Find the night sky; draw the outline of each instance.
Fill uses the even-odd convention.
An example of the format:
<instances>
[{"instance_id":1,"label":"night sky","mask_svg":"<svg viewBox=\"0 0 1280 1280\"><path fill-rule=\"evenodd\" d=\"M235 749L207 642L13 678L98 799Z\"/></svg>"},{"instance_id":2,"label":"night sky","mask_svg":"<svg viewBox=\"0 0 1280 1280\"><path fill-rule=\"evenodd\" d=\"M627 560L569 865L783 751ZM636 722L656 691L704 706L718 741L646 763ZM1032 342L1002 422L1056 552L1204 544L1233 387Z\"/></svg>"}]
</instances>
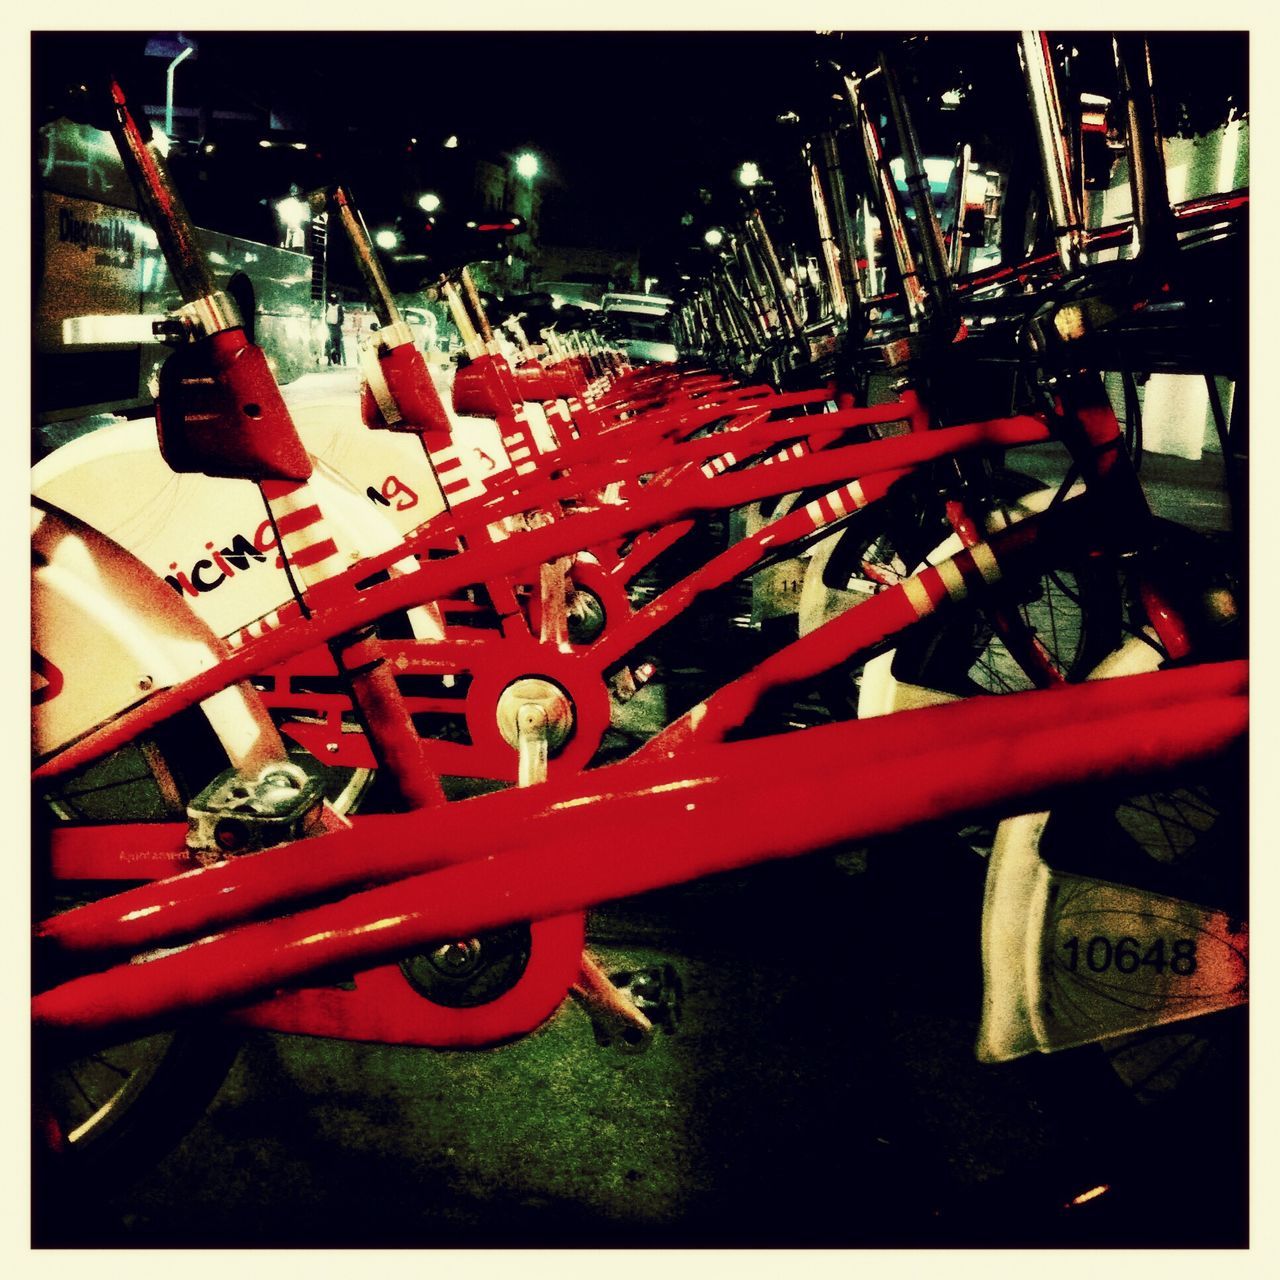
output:
<instances>
[{"instance_id":1,"label":"night sky","mask_svg":"<svg viewBox=\"0 0 1280 1280\"><path fill-rule=\"evenodd\" d=\"M451 155L439 146L450 133L496 161L528 147L542 157L542 238L551 243L614 247L667 257L733 209L736 167L749 158L766 167L798 166L802 138L796 127L776 123L785 111L800 111L815 92L814 67L825 43L812 33L690 33L190 32L200 51L176 69L175 104L269 109L309 144L307 154L278 151L200 159L201 183L182 173L194 165L175 157L173 171L197 220L248 233L243 210L265 197L280 197L295 179L304 187L342 180L352 185L371 224L390 214L409 187L447 186ZM163 103L166 58L141 56L150 32L34 35L33 44L37 112L63 81L110 64L135 102ZM698 215L693 231L679 226L682 213ZM714 207L698 197L699 188L714 193ZM207 136L216 142L221 126L214 120Z\"/></svg>"}]
</instances>

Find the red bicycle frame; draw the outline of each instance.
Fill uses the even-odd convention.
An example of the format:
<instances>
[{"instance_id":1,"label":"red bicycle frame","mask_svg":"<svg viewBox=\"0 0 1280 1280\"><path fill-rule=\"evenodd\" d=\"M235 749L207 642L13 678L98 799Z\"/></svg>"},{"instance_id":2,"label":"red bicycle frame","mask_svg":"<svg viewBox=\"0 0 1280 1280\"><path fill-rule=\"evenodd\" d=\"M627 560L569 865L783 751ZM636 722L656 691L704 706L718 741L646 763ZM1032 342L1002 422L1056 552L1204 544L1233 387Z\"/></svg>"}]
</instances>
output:
<instances>
[{"instance_id":1,"label":"red bicycle frame","mask_svg":"<svg viewBox=\"0 0 1280 1280\"><path fill-rule=\"evenodd\" d=\"M35 778L52 777L87 764L151 726L200 701L230 683L258 673L295 654L391 613L445 597L465 586L495 576L511 576L592 545L697 514L814 485L839 483L851 474L879 474L880 480L861 482L882 494L905 467L952 453L957 446L1006 445L1047 438L1049 431L1041 419L1021 417L973 427L959 427L856 445L756 469L709 478L698 473L660 489L642 506L584 512L492 545L476 547L463 556L424 562L416 572L370 585L367 579L430 544L424 531L412 536L401 546L317 585L307 593L311 616L247 642L219 666L151 698L37 766ZM468 519L497 519L518 509L531 495L517 493L468 513ZM835 509L812 505L806 517L810 530L835 522ZM432 540L455 530L452 519L441 517L427 526ZM755 546L739 556L764 554L768 530Z\"/></svg>"},{"instance_id":2,"label":"red bicycle frame","mask_svg":"<svg viewBox=\"0 0 1280 1280\"><path fill-rule=\"evenodd\" d=\"M70 913L42 929L44 940L84 950L148 947L243 918L218 913L253 901L252 913L278 905L267 884L286 899L392 882L282 920L246 925L169 954L68 982L36 998L37 1026L80 1033L134 1030L184 1010L239 1002L332 967L376 963L433 941L521 920L544 920L613 897L772 857L896 830L923 812L935 819L971 809L1040 800L1066 786L1102 776L1131 778L1220 751L1244 731L1243 667L1168 673L1141 688L1055 691L1050 702L1015 699L944 709L875 726L836 726L775 742L714 745L743 721L767 690L842 662L953 601L981 591L1063 546L1089 545L1104 493L1125 485L1123 472L1102 464L1088 478L1098 491L967 547L951 561L927 568L785 650L663 731L634 762L598 772L598 787L574 776L527 792L357 822L357 827L134 895ZM916 402L769 423L763 415L808 404L732 394L720 400L710 385L706 404L654 406L653 438L683 435L729 409L743 417L734 429L702 440L674 440L638 461L629 426L644 400L625 401L616 421L548 456L549 476L513 473L495 492L431 522L398 548L307 589L309 616L253 641L206 673L162 692L39 765L37 780L86 764L221 688L401 609L437 600L476 581L509 580L541 564L703 512L815 485L827 492L706 565L648 606L570 655L512 631L513 646L363 640L360 657L405 671L456 671L491 662L479 701L486 712L505 683L532 670L564 684L579 703L579 744L560 758L564 774L588 764L606 720L590 700L608 672L699 594L755 567L779 547L829 529L875 500L914 465L983 445L1004 447L1048 438L1046 421L1030 415L769 459L782 465L718 472L727 445L758 451L801 436L830 445L841 430L916 416ZM54 869L71 875L173 857L173 830L151 849L159 833L130 827L53 833ZM623 479L637 487L627 508L590 507L447 560L425 560L431 548L544 504L586 498ZM799 800L824 768L839 787L856 766L862 785L898 797L870 814L824 813L802 836L774 813L779 795ZM659 853L633 861L591 856L594 839L619 843L633 818L674 834ZM470 772L476 763L443 744L419 742L420 762L440 772ZM1094 450L1116 440L1115 417L1090 408L1077 415ZM319 729L338 763L369 763L331 722ZM1007 761L1007 739L1025 714L1052 728L1024 735L1026 759ZM415 553L424 559L418 571L372 585L370 576ZM482 765L488 771L514 768L511 749L493 742ZM616 558L607 572L634 574L645 554ZM328 878L308 876L305 860L318 849ZM546 974L548 994L564 993L565 974ZM757 780L766 769L778 788L764 798ZM937 732L948 749L919 750ZM614 449L613 431L627 431L627 448ZM401 712L414 703L390 690Z\"/></svg>"},{"instance_id":3,"label":"red bicycle frame","mask_svg":"<svg viewBox=\"0 0 1280 1280\"><path fill-rule=\"evenodd\" d=\"M876 721L808 730L801 734L684 752L659 762L610 765L581 780L463 801L446 809L358 820L353 830L297 843L292 848L188 873L58 917L39 930L47 941L79 950L146 947L182 935L199 934L284 900L385 879L393 883L353 894L342 902L204 937L196 944L72 980L37 996L32 1007L38 1029L83 1035L121 1035L183 1011L242 1001L313 973L375 964L432 942L541 918L731 868L896 831L927 813L932 820L999 806L1043 805L1073 786L1106 780L1133 780L1216 755L1238 740L1247 727L1246 664L1236 662L935 708ZM876 805L812 804L815 777L837 796L852 784L879 797ZM1007 743L1016 732L1020 750L1010 755ZM800 829L793 819L798 809L809 816ZM758 786L766 768L772 785Z\"/></svg>"}]
</instances>

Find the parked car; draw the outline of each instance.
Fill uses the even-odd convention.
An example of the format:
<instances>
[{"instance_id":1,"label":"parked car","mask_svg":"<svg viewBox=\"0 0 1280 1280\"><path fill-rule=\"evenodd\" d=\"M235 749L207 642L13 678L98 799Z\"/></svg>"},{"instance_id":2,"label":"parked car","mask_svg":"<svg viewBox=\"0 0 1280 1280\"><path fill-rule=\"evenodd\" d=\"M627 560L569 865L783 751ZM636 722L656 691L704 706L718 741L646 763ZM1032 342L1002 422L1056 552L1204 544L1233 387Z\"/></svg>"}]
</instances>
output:
<instances>
[{"instance_id":1,"label":"parked car","mask_svg":"<svg viewBox=\"0 0 1280 1280\"><path fill-rule=\"evenodd\" d=\"M670 315L674 300L657 295L608 293L602 299L606 334L616 342L632 363L675 362L678 353L674 342Z\"/></svg>"}]
</instances>

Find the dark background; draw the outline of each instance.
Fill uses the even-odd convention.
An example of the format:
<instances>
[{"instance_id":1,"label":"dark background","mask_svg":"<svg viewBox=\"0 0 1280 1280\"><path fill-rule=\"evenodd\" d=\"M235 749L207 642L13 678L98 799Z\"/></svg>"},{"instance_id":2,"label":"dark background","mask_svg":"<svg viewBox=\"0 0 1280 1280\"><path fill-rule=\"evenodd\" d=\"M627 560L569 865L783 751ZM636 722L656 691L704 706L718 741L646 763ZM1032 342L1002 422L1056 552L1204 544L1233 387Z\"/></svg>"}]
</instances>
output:
<instances>
[{"instance_id":1,"label":"dark background","mask_svg":"<svg viewBox=\"0 0 1280 1280\"><path fill-rule=\"evenodd\" d=\"M744 195L735 173L744 160L755 160L771 184L756 195L786 208L806 202L802 144L833 117L848 123L841 78L831 64L866 71L882 47L910 46L898 65L909 86L927 154L951 154L959 137L1007 146L1000 134L1025 116L1011 33L936 33L923 39L892 32L672 32L184 31L33 32L36 121L53 114L67 82L113 71L134 103L164 106L167 56L145 56L149 39L191 39L199 51L175 69L175 106L204 106L200 143L176 147L169 164L197 223L268 242L274 234L270 208L295 182L302 191L341 181L353 189L369 224L419 220L412 201L425 190L444 197L434 245L463 260L485 256L462 241L475 160L508 166L522 149L539 154L540 241L639 252L641 273L670 278L696 265L706 228L734 221ZM1153 54L1167 133L1206 131L1247 108L1247 38L1240 32L1181 32L1156 35ZM1081 46L1071 78L1107 90L1106 40L1063 33L1054 35L1065 55ZM951 85L968 86L962 110L939 113L938 96ZM305 142L305 148L258 146L267 129L273 137ZM449 134L460 138L457 150L442 147Z\"/></svg>"},{"instance_id":2,"label":"dark background","mask_svg":"<svg viewBox=\"0 0 1280 1280\"><path fill-rule=\"evenodd\" d=\"M681 244L715 220L699 188L725 201L735 190L734 172L748 158L765 168L799 158L798 132L775 121L809 94L821 38L808 33L686 33L194 32L199 53L176 68L175 103L258 113L307 143L306 151L258 148L256 132L243 123L210 119L203 140L217 144L213 155L172 155L171 168L197 222L263 240L271 230L261 199L279 199L294 181L303 189L343 180L355 191L369 225L388 220L402 207L405 194L433 190L445 194L445 214L466 215L448 195L476 156L502 164L526 148L540 155L541 239L549 243L639 249L644 259L668 263ZM144 56L148 32L35 33L33 45L37 113L53 111L62 85L78 76L114 70L132 101L164 104L166 58ZM679 225L684 213L697 215L692 232ZM450 134L460 137L457 151L441 146Z\"/></svg>"}]
</instances>

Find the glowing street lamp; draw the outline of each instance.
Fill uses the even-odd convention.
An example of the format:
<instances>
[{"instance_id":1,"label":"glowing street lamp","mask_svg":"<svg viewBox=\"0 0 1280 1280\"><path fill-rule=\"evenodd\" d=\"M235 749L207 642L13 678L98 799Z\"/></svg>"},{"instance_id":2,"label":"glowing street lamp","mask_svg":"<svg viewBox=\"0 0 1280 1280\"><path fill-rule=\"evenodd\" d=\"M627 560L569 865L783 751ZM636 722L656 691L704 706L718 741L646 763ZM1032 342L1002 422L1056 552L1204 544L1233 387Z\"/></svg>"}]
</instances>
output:
<instances>
[{"instance_id":1,"label":"glowing street lamp","mask_svg":"<svg viewBox=\"0 0 1280 1280\"><path fill-rule=\"evenodd\" d=\"M434 213L439 210L441 203L441 199L437 194L431 193L421 195L418 201L418 205L423 211L429 214Z\"/></svg>"},{"instance_id":2,"label":"glowing street lamp","mask_svg":"<svg viewBox=\"0 0 1280 1280\"><path fill-rule=\"evenodd\" d=\"M281 247L292 249L305 249L305 242L304 228L311 218L310 206L293 193L275 203L275 209L280 220L283 231Z\"/></svg>"},{"instance_id":3,"label":"glowing street lamp","mask_svg":"<svg viewBox=\"0 0 1280 1280\"><path fill-rule=\"evenodd\" d=\"M738 180L744 186L750 188L761 181L761 173L757 164L753 162L745 162L738 171Z\"/></svg>"},{"instance_id":4,"label":"glowing street lamp","mask_svg":"<svg viewBox=\"0 0 1280 1280\"><path fill-rule=\"evenodd\" d=\"M277 202L276 208L282 222L286 227L296 229L303 227L310 218L310 209L307 203L291 195Z\"/></svg>"},{"instance_id":5,"label":"glowing street lamp","mask_svg":"<svg viewBox=\"0 0 1280 1280\"><path fill-rule=\"evenodd\" d=\"M374 236L375 243L379 248L389 251L395 249L399 242L399 237L394 230L385 228L377 231Z\"/></svg>"},{"instance_id":6,"label":"glowing street lamp","mask_svg":"<svg viewBox=\"0 0 1280 1280\"><path fill-rule=\"evenodd\" d=\"M722 243L724 236L723 231L717 227L712 227L704 234L704 239L707 244L712 247L717 247Z\"/></svg>"},{"instance_id":7,"label":"glowing street lamp","mask_svg":"<svg viewBox=\"0 0 1280 1280\"><path fill-rule=\"evenodd\" d=\"M515 168L518 175L527 180L531 180L536 177L540 171L540 162L538 156L531 152L523 152L515 158Z\"/></svg>"}]
</instances>

